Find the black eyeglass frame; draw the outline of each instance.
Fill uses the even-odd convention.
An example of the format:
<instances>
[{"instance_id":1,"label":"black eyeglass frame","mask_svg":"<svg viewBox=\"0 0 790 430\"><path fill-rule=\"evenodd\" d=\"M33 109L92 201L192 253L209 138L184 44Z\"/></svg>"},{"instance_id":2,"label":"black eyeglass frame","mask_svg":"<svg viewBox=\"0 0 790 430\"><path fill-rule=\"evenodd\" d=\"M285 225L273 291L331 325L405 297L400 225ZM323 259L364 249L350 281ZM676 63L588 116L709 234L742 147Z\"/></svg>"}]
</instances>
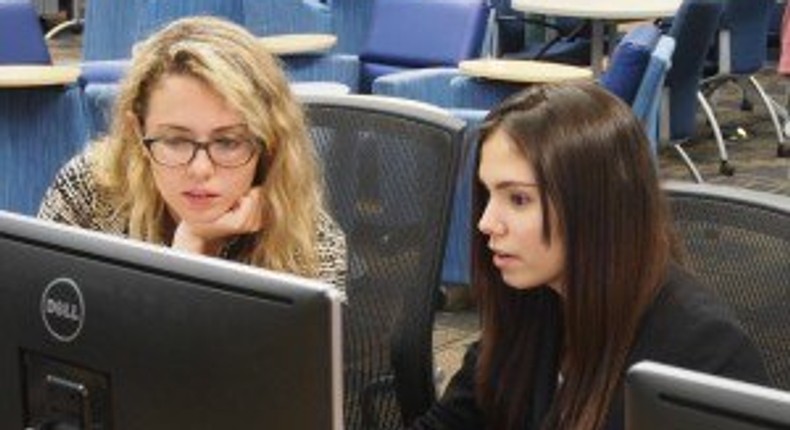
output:
<instances>
[{"instance_id":1,"label":"black eyeglass frame","mask_svg":"<svg viewBox=\"0 0 790 430\"><path fill-rule=\"evenodd\" d=\"M153 144L166 139L165 137L149 137L140 139L154 162L165 167L182 167L187 166L193 162L199 150L204 150L207 156L213 165L225 168L238 168L247 164L258 154L262 152L261 149L265 146L263 140L258 138L244 139L243 141L252 147L249 157L241 163L229 165L217 162L213 157L210 150L211 145L215 143L215 140L201 141L185 138L179 138L186 141L192 145L192 153L188 160L182 163L172 164L164 163L155 156L152 147Z\"/></svg>"}]
</instances>

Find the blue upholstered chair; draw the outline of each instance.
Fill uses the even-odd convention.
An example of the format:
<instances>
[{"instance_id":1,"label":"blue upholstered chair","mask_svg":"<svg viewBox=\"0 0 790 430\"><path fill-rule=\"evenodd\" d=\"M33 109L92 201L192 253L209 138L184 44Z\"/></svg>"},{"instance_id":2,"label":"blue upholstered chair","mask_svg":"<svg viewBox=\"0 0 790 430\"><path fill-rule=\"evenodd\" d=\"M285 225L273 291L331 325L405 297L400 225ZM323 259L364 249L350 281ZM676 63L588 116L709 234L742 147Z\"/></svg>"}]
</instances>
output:
<instances>
[{"instance_id":1,"label":"blue upholstered chair","mask_svg":"<svg viewBox=\"0 0 790 430\"><path fill-rule=\"evenodd\" d=\"M643 74L642 80L631 104L632 109L637 117L641 119L652 146L653 153L656 154L659 141L659 129L661 100L666 76L671 67L671 61L675 46L675 41L672 37L664 35L660 38L653 51L649 62Z\"/></svg>"},{"instance_id":2,"label":"blue upholstered chair","mask_svg":"<svg viewBox=\"0 0 790 430\"><path fill-rule=\"evenodd\" d=\"M615 48L609 67L599 79L602 86L603 86L629 104L632 104L641 83L644 72L647 68L652 53L661 35L659 29L651 24L644 24L636 27L627 33Z\"/></svg>"},{"instance_id":3,"label":"blue upholstered chair","mask_svg":"<svg viewBox=\"0 0 790 430\"><path fill-rule=\"evenodd\" d=\"M762 69L766 61L770 15L776 4L775 0L727 0L720 25L716 61L713 65L713 70L702 82L702 91L708 101L719 87L729 82L737 82L744 92L747 85L752 87L757 93L766 109L773 124L777 138L779 155L790 156L790 148L784 147L785 137L777 113L763 88L753 75ZM711 121L718 121L714 115Z\"/></svg>"},{"instance_id":4,"label":"blue upholstered chair","mask_svg":"<svg viewBox=\"0 0 790 430\"><path fill-rule=\"evenodd\" d=\"M361 63L360 92L370 92L373 80L382 75L415 68L443 66L455 66L459 61L479 56L485 31L486 17L485 0L439 0L428 2L421 0L376 0L374 7L371 29L368 39L359 56Z\"/></svg>"},{"instance_id":5,"label":"blue upholstered chair","mask_svg":"<svg viewBox=\"0 0 790 430\"><path fill-rule=\"evenodd\" d=\"M720 171L725 174L733 174L733 169L728 163L728 157L720 131L715 121L710 121L712 112L700 91L700 81L706 55L714 39L725 4L719 0L684 0L672 21L669 33L676 41L676 47L672 59L672 67L666 77L667 95L666 108L662 109L668 111L668 116L663 116L661 130L661 140L670 142L681 155L695 179L701 181L701 176L681 145L692 137L695 131L697 106L701 105L713 129L721 159Z\"/></svg>"},{"instance_id":6,"label":"blue upholstered chair","mask_svg":"<svg viewBox=\"0 0 790 430\"><path fill-rule=\"evenodd\" d=\"M0 64L51 64L51 58L47 47L44 41L44 36L39 22L38 15L32 3L27 0L0 0Z\"/></svg>"},{"instance_id":7,"label":"blue upholstered chair","mask_svg":"<svg viewBox=\"0 0 790 430\"><path fill-rule=\"evenodd\" d=\"M81 90L76 84L65 87L55 86L18 89L0 89L0 209L13 211L29 215L35 215L44 193L62 165L82 148L87 140L87 127Z\"/></svg>"}]
</instances>

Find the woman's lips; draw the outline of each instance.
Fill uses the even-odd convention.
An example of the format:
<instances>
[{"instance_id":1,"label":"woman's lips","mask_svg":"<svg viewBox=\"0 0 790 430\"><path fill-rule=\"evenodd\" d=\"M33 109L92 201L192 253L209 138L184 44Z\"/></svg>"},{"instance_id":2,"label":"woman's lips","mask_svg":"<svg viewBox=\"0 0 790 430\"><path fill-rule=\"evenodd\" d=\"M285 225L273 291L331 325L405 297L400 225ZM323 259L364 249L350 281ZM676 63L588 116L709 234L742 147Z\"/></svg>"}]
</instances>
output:
<instances>
[{"instance_id":1,"label":"woman's lips","mask_svg":"<svg viewBox=\"0 0 790 430\"><path fill-rule=\"evenodd\" d=\"M517 260L516 257L510 254L498 252L493 252L493 264L497 267L501 269L513 264Z\"/></svg>"},{"instance_id":2,"label":"woman's lips","mask_svg":"<svg viewBox=\"0 0 790 430\"><path fill-rule=\"evenodd\" d=\"M200 206L209 204L218 197L218 195L207 191L197 190L192 190L183 193L183 195L188 202L193 205L198 205Z\"/></svg>"}]
</instances>

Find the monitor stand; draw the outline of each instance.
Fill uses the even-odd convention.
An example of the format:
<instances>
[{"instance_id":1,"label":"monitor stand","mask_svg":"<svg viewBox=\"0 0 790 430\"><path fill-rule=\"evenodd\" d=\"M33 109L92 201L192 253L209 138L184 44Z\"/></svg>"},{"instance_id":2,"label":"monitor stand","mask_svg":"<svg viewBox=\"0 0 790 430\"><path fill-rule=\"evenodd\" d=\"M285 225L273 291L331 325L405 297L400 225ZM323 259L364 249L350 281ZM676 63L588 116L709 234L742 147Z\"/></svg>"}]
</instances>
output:
<instances>
[{"instance_id":1,"label":"monitor stand","mask_svg":"<svg viewBox=\"0 0 790 430\"><path fill-rule=\"evenodd\" d=\"M111 430L110 385L108 376L99 372L50 358L33 352L23 351L21 357L24 379L25 422L26 429L46 430L83 430L92 429Z\"/></svg>"}]
</instances>

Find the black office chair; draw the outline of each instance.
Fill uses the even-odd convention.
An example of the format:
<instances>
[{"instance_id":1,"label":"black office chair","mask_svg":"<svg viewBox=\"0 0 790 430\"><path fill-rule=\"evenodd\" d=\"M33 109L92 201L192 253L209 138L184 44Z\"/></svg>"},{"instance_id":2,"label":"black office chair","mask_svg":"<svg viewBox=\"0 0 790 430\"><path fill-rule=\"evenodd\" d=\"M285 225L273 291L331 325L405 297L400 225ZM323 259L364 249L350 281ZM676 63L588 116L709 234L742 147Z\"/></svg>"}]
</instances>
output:
<instances>
[{"instance_id":1,"label":"black office chair","mask_svg":"<svg viewBox=\"0 0 790 430\"><path fill-rule=\"evenodd\" d=\"M666 184L677 229L687 249L687 264L698 277L728 302L760 349L773 385L784 390L790 389L790 332L787 328L790 323L790 197L722 186L674 182Z\"/></svg>"},{"instance_id":2,"label":"black office chair","mask_svg":"<svg viewBox=\"0 0 790 430\"><path fill-rule=\"evenodd\" d=\"M304 97L310 131L322 162L329 206L346 234L349 253L348 300L344 314L344 337L345 429L382 429L401 428L425 411L435 399L432 334L443 252L458 161L461 152L463 123L441 110L417 102L374 96L345 95Z\"/></svg>"}]
</instances>

